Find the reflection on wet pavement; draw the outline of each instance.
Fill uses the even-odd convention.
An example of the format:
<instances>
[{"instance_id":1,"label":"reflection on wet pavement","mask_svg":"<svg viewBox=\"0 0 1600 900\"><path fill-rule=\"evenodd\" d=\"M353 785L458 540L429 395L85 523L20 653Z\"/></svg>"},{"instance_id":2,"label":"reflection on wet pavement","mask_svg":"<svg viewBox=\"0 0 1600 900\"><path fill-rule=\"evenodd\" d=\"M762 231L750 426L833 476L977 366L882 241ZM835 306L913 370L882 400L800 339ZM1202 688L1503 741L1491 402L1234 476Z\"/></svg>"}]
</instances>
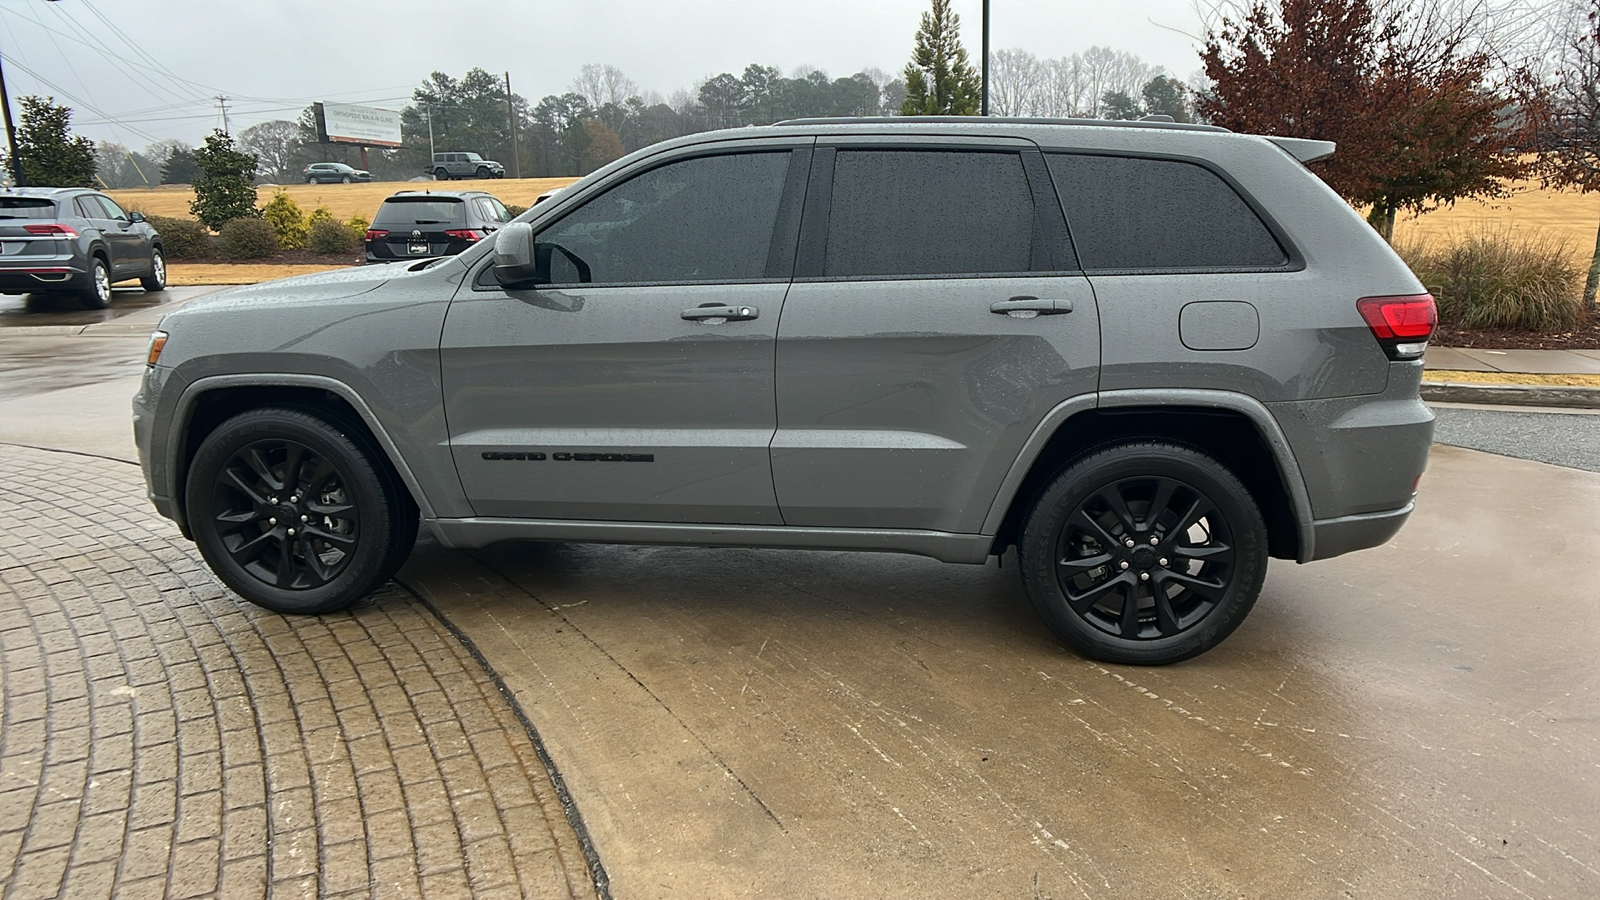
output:
<instances>
[{"instance_id":1,"label":"reflection on wet pavement","mask_svg":"<svg viewBox=\"0 0 1600 900\"><path fill-rule=\"evenodd\" d=\"M24 326L60 325L91 325L114 320L163 305L178 302L215 288L172 288L156 292L148 292L136 287L117 287L108 308L99 310L85 309L77 296L61 294L0 295L0 328Z\"/></svg>"}]
</instances>

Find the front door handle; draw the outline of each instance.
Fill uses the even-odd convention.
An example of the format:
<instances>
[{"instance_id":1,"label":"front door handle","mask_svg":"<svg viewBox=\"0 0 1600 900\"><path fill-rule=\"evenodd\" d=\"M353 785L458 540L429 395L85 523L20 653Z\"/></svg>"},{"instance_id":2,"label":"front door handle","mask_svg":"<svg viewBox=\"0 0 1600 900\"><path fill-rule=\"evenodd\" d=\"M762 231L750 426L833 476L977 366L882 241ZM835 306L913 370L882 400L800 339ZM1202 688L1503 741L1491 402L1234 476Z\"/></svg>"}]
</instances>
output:
<instances>
[{"instance_id":1,"label":"front door handle","mask_svg":"<svg viewBox=\"0 0 1600 900\"><path fill-rule=\"evenodd\" d=\"M699 320L709 324L721 324L727 321L744 321L758 318L759 310L752 306L733 306L712 303L681 311L681 318L688 320Z\"/></svg>"},{"instance_id":2,"label":"front door handle","mask_svg":"<svg viewBox=\"0 0 1600 900\"><path fill-rule=\"evenodd\" d=\"M1037 316L1070 313L1074 307L1070 299L1043 299L1031 296L1016 296L1007 300L994 302L989 308L992 313L1007 315L1014 318L1032 318Z\"/></svg>"}]
</instances>

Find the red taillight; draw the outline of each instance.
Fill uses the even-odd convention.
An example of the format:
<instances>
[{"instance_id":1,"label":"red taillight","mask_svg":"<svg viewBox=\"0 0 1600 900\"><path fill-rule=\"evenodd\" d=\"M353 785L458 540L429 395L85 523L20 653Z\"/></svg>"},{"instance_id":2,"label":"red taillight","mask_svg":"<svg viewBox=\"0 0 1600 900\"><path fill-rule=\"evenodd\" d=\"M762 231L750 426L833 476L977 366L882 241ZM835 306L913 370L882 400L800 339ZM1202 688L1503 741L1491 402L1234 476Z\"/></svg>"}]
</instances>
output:
<instances>
[{"instance_id":1,"label":"red taillight","mask_svg":"<svg viewBox=\"0 0 1600 900\"><path fill-rule=\"evenodd\" d=\"M69 226L61 224L25 224L24 229L31 234L41 236L69 237L74 238L78 237L78 232Z\"/></svg>"},{"instance_id":2,"label":"red taillight","mask_svg":"<svg viewBox=\"0 0 1600 900\"><path fill-rule=\"evenodd\" d=\"M455 229L453 230L446 230L445 234L451 238L473 242L480 240L484 236L477 231L470 229Z\"/></svg>"},{"instance_id":3,"label":"red taillight","mask_svg":"<svg viewBox=\"0 0 1600 900\"><path fill-rule=\"evenodd\" d=\"M1398 360L1420 359L1437 322L1436 308L1432 294L1402 296L1361 298L1357 302L1358 311L1389 357Z\"/></svg>"},{"instance_id":4,"label":"red taillight","mask_svg":"<svg viewBox=\"0 0 1600 900\"><path fill-rule=\"evenodd\" d=\"M1357 300L1358 310L1377 338L1381 339L1426 340L1431 334L1438 320L1434 300L1430 294L1409 296L1391 297L1371 297Z\"/></svg>"},{"instance_id":5,"label":"red taillight","mask_svg":"<svg viewBox=\"0 0 1600 900\"><path fill-rule=\"evenodd\" d=\"M386 230L370 229L365 232L365 240L369 242L375 240L379 240L385 237L390 233Z\"/></svg>"}]
</instances>

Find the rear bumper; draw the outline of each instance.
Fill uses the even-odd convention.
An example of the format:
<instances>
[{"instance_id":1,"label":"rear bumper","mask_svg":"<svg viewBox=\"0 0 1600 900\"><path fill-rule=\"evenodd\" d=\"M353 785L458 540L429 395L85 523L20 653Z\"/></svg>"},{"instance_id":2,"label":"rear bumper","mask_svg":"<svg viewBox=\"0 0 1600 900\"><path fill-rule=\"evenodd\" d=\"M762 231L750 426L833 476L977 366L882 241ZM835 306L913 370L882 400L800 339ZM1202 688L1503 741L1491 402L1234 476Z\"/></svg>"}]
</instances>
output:
<instances>
[{"instance_id":1,"label":"rear bumper","mask_svg":"<svg viewBox=\"0 0 1600 900\"><path fill-rule=\"evenodd\" d=\"M1351 552L1383 545L1395 536L1414 510L1414 500L1400 509L1312 521L1314 554L1301 562L1326 559Z\"/></svg>"},{"instance_id":2,"label":"rear bumper","mask_svg":"<svg viewBox=\"0 0 1600 900\"><path fill-rule=\"evenodd\" d=\"M0 291L13 293L18 292L35 292L83 289L89 287L89 274L83 269L74 265L50 264L8 266L0 267Z\"/></svg>"}]
</instances>

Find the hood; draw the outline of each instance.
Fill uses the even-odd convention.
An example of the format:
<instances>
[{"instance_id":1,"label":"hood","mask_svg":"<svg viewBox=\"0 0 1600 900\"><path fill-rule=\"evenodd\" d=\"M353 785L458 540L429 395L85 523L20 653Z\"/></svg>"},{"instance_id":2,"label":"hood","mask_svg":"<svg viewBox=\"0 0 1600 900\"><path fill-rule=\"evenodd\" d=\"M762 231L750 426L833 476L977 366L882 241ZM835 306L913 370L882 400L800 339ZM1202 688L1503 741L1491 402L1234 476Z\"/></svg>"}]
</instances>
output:
<instances>
[{"instance_id":1,"label":"hood","mask_svg":"<svg viewBox=\"0 0 1600 900\"><path fill-rule=\"evenodd\" d=\"M412 277L433 262L441 266L456 260L452 257L419 261L408 265L401 264L357 266L231 288L196 299L163 317L162 324L177 323L187 316L265 307L300 306L330 302L366 294L397 278Z\"/></svg>"}]
</instances>

